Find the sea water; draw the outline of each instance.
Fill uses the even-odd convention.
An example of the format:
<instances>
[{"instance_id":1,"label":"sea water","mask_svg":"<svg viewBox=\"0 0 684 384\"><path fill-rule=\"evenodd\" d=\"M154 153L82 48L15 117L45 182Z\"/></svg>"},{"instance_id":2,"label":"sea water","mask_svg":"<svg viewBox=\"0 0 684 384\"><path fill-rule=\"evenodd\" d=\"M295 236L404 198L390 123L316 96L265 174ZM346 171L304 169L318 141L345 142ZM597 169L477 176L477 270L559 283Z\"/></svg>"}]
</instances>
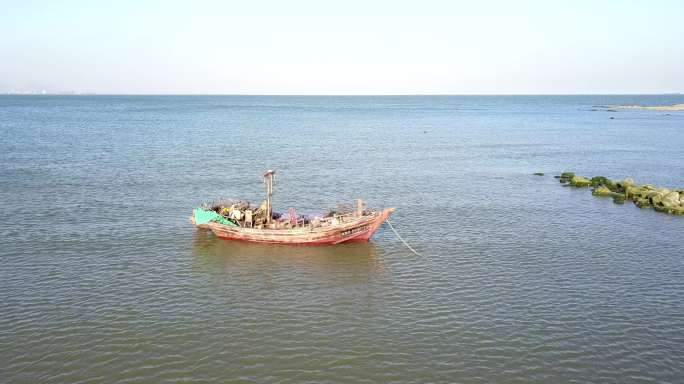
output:
<instances>
[{"instance_id":1,"label":"sea water","mask_svg":"<svg viewBox=\"0 0 684 384\"><path fill-rule=\"evenodd\" d=\"M563 187L552 176L566 171L684 189L684 112L606 109L615 104L663 105L684 102L682 95L631 96L437 96L395 97L107 96L0 96L0 382L18 382L368 382L550 383L555 382L680 382L684 373L684 219L592 196L590 191ZM397 207L391 220L397 230L422 256L410 253L385 224L368 244L315 247L264 246L224 241L187 223L193 207L222 198L243 198L257 204L265 197L261 174L268 169L276 169L275 210L320 211L362 197L371 208Z\"/></svg>"}]
</instances>

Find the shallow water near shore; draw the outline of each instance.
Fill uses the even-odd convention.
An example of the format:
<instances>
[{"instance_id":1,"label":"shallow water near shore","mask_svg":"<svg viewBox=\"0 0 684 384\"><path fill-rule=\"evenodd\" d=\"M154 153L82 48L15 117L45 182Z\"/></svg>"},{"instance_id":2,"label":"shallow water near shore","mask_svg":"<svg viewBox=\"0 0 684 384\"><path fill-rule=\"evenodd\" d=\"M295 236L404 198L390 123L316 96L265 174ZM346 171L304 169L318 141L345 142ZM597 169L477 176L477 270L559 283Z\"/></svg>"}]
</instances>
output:
<instances>
[{"instance_id":1,"label":"shallow water near shore","mask_svg":"<svg viewBox=\"0 0 684 384\"><path fill-rule=\"evenodd\" d=\"M612 203L587 191L563 187L551 176L565 170L668 187L684 187L684 113L643 110L607 111L600 105L670 105L684 102L684 95L628 96L255 97L227 96L0 96L0 202L5 218L0 224L0 382L393 382L538 383L561 382L679 382L684 372L684 218ZM274 203L282 212L293 206L300 212L320 210L361 197L374 207L397 207L391 222L423 257L409 252L385 225L369 243L324 247L297 247L253 245L220 240L187 224L192 208L204 201L227 198L263 199L262 171L277 168Z\"/></svg>"}]
</instances>

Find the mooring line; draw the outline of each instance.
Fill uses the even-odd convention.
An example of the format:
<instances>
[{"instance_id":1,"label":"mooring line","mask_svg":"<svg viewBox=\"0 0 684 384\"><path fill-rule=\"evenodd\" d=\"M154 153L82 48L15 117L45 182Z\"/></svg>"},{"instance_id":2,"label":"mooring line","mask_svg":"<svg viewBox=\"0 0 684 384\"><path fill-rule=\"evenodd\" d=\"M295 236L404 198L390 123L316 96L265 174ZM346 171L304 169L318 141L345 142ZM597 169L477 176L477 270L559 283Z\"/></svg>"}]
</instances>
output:
<instances>
[{"instance_id":1,"label":"mooring line","mask_svg":"<svg viewBox=\"0 0 684 384\"><path fill-rule=\"evenodd\" d=\"M415 254L421 257L423 257L423 256L410 246L401 236L396 230L391 223L389 219L386 220L387 223L391 229L395 234L403 243L407 248Z\"/></svg>"}]
</instances>

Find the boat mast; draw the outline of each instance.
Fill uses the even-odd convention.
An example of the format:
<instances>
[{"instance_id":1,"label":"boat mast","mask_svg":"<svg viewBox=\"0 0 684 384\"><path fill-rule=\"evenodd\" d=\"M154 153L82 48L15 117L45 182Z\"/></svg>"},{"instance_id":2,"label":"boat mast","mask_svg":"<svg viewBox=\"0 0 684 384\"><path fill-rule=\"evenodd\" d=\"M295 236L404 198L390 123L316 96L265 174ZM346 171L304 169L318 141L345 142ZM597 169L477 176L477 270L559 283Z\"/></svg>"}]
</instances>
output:
<instances>
[{"instance_id":1,"label":"boat mast","mask_svg":"<svg viewBox=\"0 0 684 384\"><path fill-rule=\"evenodd\" d=\"M270 224L272 219L272 201L273 187L275 170L269 170L264 173L264 181L266 185L267 199L266 201L267 205L267 213L266 211L267 216L266 220L267 224Z\"/></svg>"}]
</instances>

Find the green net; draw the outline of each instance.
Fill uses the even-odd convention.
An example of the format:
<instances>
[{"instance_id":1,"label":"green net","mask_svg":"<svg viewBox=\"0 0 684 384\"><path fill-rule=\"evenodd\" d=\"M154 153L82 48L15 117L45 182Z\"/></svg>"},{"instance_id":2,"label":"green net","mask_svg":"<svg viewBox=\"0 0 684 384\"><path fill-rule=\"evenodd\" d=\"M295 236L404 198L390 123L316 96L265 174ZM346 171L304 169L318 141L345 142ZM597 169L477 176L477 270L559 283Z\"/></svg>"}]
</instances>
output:
<instances>
[{"instance_id":1,"label":"green net","mask_svg":"<svg viewBox=\"0 0 684 384\"><path fill-rule=\"evenodd\" d=\"M193 212L194 216L195 224L200 225L205 224L211 222L218 222L218 223L230 226L237 226L236 224L228 220L214 211L208 211L201 208L195 208Z\"/></svg>"}]
</instances>

